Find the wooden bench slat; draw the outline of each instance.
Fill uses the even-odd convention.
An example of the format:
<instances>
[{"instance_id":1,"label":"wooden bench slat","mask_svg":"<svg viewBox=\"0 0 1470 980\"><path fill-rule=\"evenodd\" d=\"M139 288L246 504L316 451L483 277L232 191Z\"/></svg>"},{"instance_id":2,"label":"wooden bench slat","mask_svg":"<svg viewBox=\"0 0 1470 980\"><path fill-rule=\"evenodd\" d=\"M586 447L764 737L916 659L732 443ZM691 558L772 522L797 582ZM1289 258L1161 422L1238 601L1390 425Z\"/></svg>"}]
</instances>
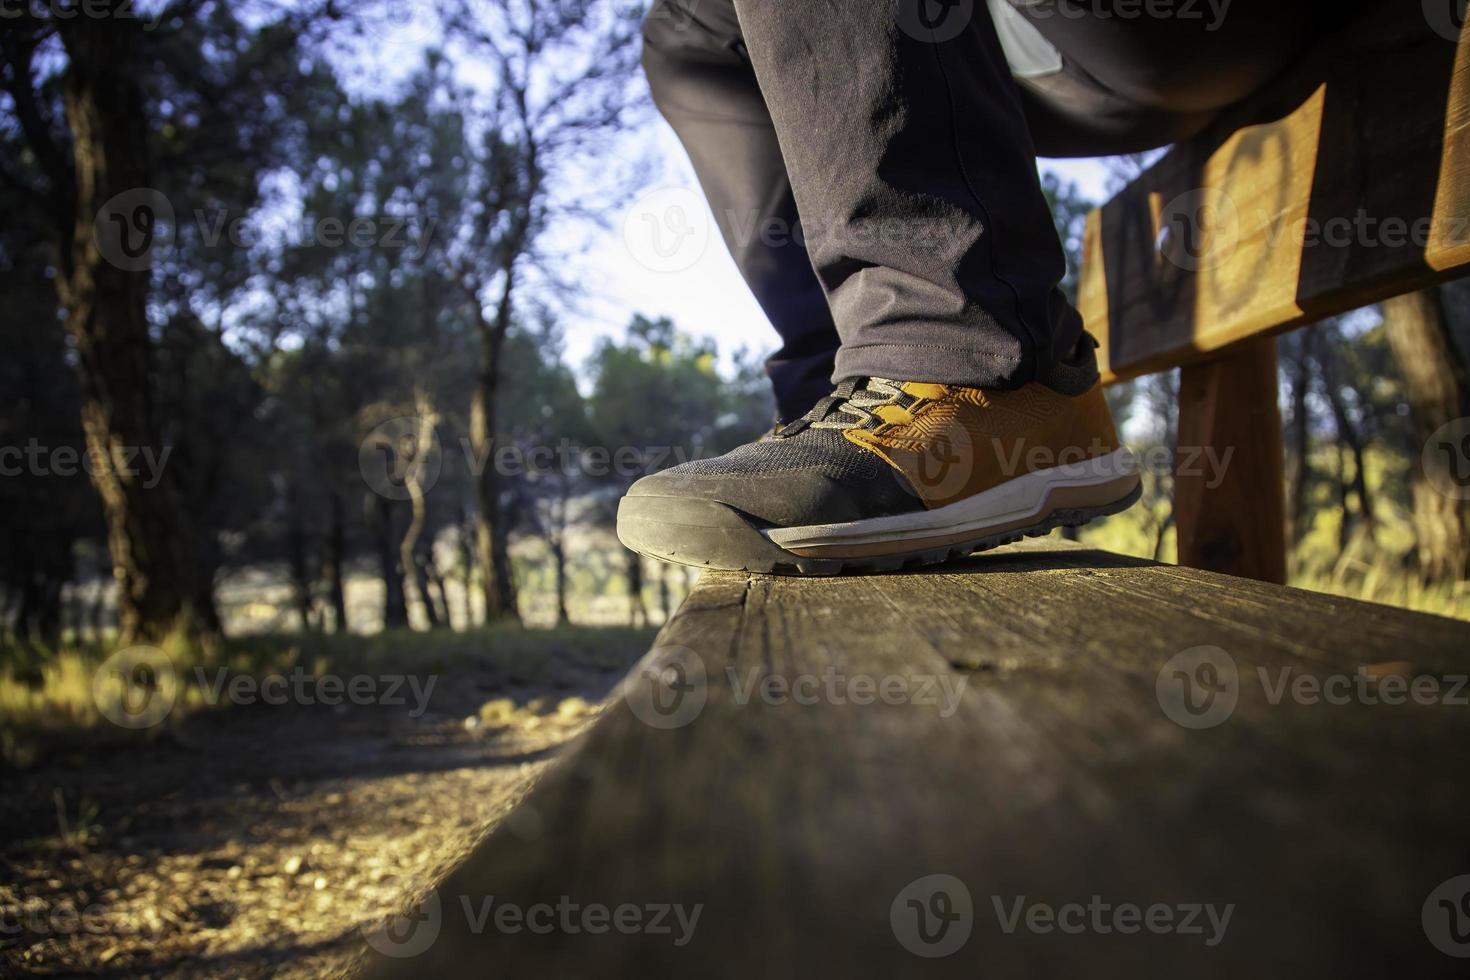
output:
<instances>
[{"instance_id":1,"label":"wooden bench slat","mask_svg":"<svg viewBox=\"0 0 1470 980\"><path fill-rule=\"evenodd\" d=\"M1176 148L1088 220L1079 305L1087 324L1102 344L1106 380L1118 380L1190 363L1239 340L1309 323L1463 274L1470 261L1470 35L1453 42L1433 26L1419 3L1385 4L1252 104L1232 114L1203 136ZM1161 252L1158 241L1166 229L1170 245Z\"/></svg>"},{"instance_id":2,"label":"wooden bench slat","mask_svg":"<svg viewBox=\"0 0 1470 980\"><path fill-rule=\"evenodd\" d=\"M1436 677L1467 671L1470 625L1206 573L1049 544L1050 550L1016 549L927 573L834 580L707 574L659 638L654 665L692 650L706 670L704 709L684 728L654 729L617 701L509 820L437 889L441 910L437 940L419 957L376 959L371 976L1000 976L1176 977L1438 975L1455 964L1428 943L1419 920L1425 898L1441 881L1470 870L1462 830L1470 789L1447 749L1470 735L1470 708L1448 706L1272 703L1256 669L1322 678L1368 665ZM1223 942L1207 949L1201 936L1005 933L992 902L1088 902L1094 894L1110 902L1234 904ZM676 947L670 935L473 933L463 909L493 895L501 903L701 904L692 942ZM821 675L830 668L850 676L933 678L966 685L950 717L933 705L739 702L737 691L755 677ZM900 945L890 925L891 904L910 881L942 872L965 882L974 904L973 933L959 953L922 960ZM1223 647L1239 669L1238 704L1218 727L1190 731L1169 719L1155 691L1162 665L1198 643Z\"/></svg>"}]
</instances>

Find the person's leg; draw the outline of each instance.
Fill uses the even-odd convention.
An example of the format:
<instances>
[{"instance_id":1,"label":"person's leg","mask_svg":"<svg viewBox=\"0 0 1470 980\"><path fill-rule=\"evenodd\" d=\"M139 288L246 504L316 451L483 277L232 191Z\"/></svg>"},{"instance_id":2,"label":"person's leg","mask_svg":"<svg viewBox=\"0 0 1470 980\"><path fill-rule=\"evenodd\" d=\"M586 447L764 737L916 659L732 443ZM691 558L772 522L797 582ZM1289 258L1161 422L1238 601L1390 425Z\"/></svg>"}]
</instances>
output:
<instances>
[{"instance_id":1,"label":"person's leg","mask_svg":"<svg viewBox=\"0 0 1470 980\"><path fill-rule=\"evenodd\" d=\"M1047 156L1092 156L1139 151L1189 139L1210 124L1225 109L1251 96L1288 68L1304 48L1337 28L1364 0L1238 0L1150 5L1126 0L1007 0L1019 16L1011 15L1008 30L1030 35L1054 51L1055 63L1017 79L1037 150ZM1034 43L1022 36L1021 45Z\"/></svg>"},{"instance_id":2,"label":"person's leg","mask_svg":"<svg viewBox=\"0 0 1470 980\"><path fill-rule=\"evenodd\" d=\"M1131 456L1119 443L1097 376L1093 343L1058 287L1064 260L1040 183L1018 91L985 8L954 28L922 21L928 0L733 0L740 28L772 123L812 261L842 341L834 370L835 390L794 423L717 459L688 462L637 481L619 505L618 534L625 545L646 555L705 567L827 573L934 561L1119 511L1138 499L1140 484Z\"/></svg>"},{"instance_id":3,"label":"person's leg","mask_svg":"<svg viewBox=\"0 0 1470 980\"><path fill-rule=\"evenodd\" d=\"M792 3L785 0L734 0L739 22L786 164L812 259L842 339L833 380L870 376L911 379L981 388L1018 388L1034 380L1066 393L1081 393L1097 378L1092 343L1057 286L1064 273L1063 256L1037 176L1035 154L1019 95L984 2L943 6L918 0L854 0Z\"/></svg>"},{"instance_id":4,"label":"person's leg","mask_svg":"<svg viewBox=\"0 0 1470 980\"><path fill-rule=\"evenodd\" d=\"M766 362L782 422L800 417L828 392L839 340L825 297L797 232L797 211L772 124L746 53L731 0L658 0L645 20L643 61L654 100L685 146L726 242L741 273L781 339L781 347Z\"/></svg>"}]
</instances>

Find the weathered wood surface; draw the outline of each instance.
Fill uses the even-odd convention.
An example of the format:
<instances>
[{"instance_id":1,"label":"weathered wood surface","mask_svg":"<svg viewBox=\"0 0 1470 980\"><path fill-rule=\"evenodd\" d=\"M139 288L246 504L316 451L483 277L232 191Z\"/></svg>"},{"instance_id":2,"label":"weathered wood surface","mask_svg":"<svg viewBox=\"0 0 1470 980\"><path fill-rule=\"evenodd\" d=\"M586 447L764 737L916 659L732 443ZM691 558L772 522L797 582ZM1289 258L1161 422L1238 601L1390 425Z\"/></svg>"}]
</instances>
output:
<instances>
[{"instance_id":1,"label":"weathered wood surface","mask_svg":"<svg viewBox=\"0 0 1470 980\"><path fill-rule=\"evenodd\" d=\"M1278 387L1276 345L1273 337L1258 337L1239 344L1212 361L1183 367L1180 376L1175 484L1175 512L1179 564L1279 584L1286 582L1285 485L1281 419L1277 399Z\"/></svg>"},{"instance_id":2,"label":"weathered wood surface","mask_svg":"<svg viewBox=\"0 0 1470 980\"><path fill-rule=\"evenodd\" d=\"M1105 379L1117 380L1187 363L1239 340L1308 323L1464 274L1470 259L1470 36L1451 26L1451 4L1385 3L1308 59L1286 80L1200 137L1175 149L1088 220L1079 304L1089 328L1101 341Z\"/></svg>"},{"instance_id":3,"label":"weathered wood surface","mask_svg":"<svg viewBox=\"0 0 1470 980\"><path fill-rule=\"evenodd\" d=\"M708 574L661 636L645 668L681 666L692 689L671 706L676 719L703 705L683 727L653 728L618 700L511 818L434 892L439 911L399 934L428 947L416 957L375 956L371 976L425 977L1237 977L1454 976L1466 965L1435 950L1421 925L1421 910L1436 885L1470 870L1470 785L1460 753L1470 734L1470 707L1445 704L1272 704L1258 670L1271 679L1375 674L1435 677L1444 694L1470 666L1468 625L1146 561L1061 549L990 554L929 573L819 580ZM1004 932L996 914L1023 896L1026 903L1233 904L1223 940L1209 948L1204 935ZM676 947L673 934L473 932L467 913L492 896L498 905L664 903L702 906L690 942ZM973 902L973 930L960 950L939 960L915 956L897 938L889 913L904 887L935 873L962 880ZM736 693L754 679L828 674L964 686L953 714L919 703L779 703ZM1219 674L1217 704L1235 708L1216 726L1192 730L1175 722L1184 676L1211 680L1207 669L1170 658L1204 644L1227 653L1239 681ZM623 690L636 705L656 692L637 670Z\"/></svg>"}]
</instances>

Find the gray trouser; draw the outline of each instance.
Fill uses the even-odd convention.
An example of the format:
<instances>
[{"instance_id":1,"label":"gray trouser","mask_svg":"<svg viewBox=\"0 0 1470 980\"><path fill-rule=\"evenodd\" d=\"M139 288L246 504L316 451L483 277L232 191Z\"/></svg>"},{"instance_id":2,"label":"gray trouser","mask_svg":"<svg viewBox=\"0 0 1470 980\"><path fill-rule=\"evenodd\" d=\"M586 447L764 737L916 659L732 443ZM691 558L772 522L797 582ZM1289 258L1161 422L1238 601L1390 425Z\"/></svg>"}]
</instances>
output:
<instances>
[{"instance_id":1,"label":"gray trouser","mask_svg":"<svg viewBox=\"0 0 1470 980\"><path fill-rule=\"evenodd\" d=\"M1088 387L1097 376L1092 341L1059 287L1065 261L1036 172L1036 155L1095 155L1144 149L1188 138L1278 72L1309 41L1310 26L1327 23L1321 0L1016 0L993 16L985 0L657 0L644 23L644 63L656 103L682 139L736 264L783 341L767 365L783 419L801 414L836 381L861 375L1007 389L1037 380L1068 393Z\"/></svg>"}]
</instances>

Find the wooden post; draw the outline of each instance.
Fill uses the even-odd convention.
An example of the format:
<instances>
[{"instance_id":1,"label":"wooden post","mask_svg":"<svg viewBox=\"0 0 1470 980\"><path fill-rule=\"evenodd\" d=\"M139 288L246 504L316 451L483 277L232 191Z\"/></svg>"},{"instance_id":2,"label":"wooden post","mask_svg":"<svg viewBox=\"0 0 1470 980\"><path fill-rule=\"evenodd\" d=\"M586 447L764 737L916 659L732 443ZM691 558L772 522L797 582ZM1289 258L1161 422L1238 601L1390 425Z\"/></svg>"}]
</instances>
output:
<instances>
[{"instance_id":1,"label":"wooden post","mask_svg":"<svg viewBox=\"0 0 1470 980\"><path fill-rule=\"evenodd\" d=\"M1175 504L1180 564L1275 583L1286 582L1285 499L1281 421L1277 398L1276 340L1268 337L1249 340L1226 349L1218 359L1181 369Z\"/></svg>"}]
</instances>

